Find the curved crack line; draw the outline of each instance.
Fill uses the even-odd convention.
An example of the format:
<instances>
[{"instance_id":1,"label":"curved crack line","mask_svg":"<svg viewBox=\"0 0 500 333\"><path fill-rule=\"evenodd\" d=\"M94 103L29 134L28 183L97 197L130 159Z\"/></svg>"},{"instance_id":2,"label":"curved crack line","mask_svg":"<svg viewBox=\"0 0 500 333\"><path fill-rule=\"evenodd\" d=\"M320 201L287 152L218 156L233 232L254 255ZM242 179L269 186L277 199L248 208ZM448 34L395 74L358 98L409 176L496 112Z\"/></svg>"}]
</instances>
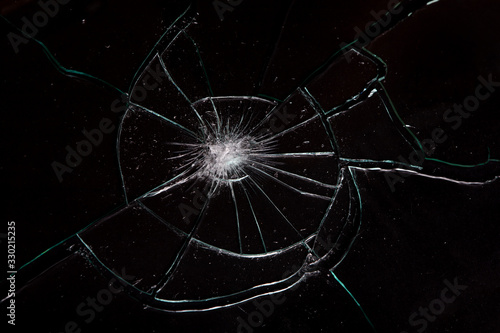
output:
<instances>
[{"instance_id":1,"label":"curved crack line","mask_svg":"<svg viewBox=\"0 0 500 333\"><path fill-rule=\"evenodd\" d=\"M258 184L253 178L249 176L249 178L257 189L263 194L272 206L282 217L295 232L296 232L304 246L308 249L309 252L313 251L312 250L307 243L305 243L303 235L300 232L288 219L281 211L267 194Z\"/></svg>"},{"instance_id":2,"label":"curved crack line","mask_svg":"<svg viewBox=\"0 0 500 333\"><path fill-rule=\"evenodd\" d=\"M196 109L193 105L193 104L187 96L180 87L176 84L166 66L162 58L158 56L158 59L168 79L174 86L187 102L189 103L192 110L196 115L198 119L199 123L199 124L202 128L206 127L206 125L203 119Z\"/></svg>"},{"instance_id":3,"label":"curved crack line","mask_svg":"<svg viewBox=\"0 0 500 333\"><path fill-rule=\"evenodd\" d=\"M242 189L245 194L246 198L247 198L250 209L259 233L260 237L264 250L265 253L267 253L267 249L265 243L260 226L252 204L250 198L246 189L242 182L241 185Z\"/></svg>"},{"instance_id":4,"label":"curved crack line","mask_svg":"<svg viewBox=\"0 0 500 333\"><path fill-rule=\"evenodd\" d=\"M336 189L338 185L333 185L326 183L321 182L317 180L298 174L294 173L278 168L269 165L258 161L252 161L253 163L258 164L263 167L267 168L273 171L287 175L291 177L299 179L304 181L311 182L317 185L328 188L332 189Z\"/></svg>"},{"instance_id":5,"label":"curved crack line","mask_svg":"<svg viewBox=\"0 0 500 333\"><path fill-rule=\"evenodd\" d=\"M251 168L267 176L272 180L289 189L301 195L307 196L318 199L330 201L331 197L324 196L316 194L303 191L292 186L270 175L264 171L258 168L253 166L248 166Z\"/></svg>"},{"instance_id":6,"label":"curved crack line","mask_svg":"<svg viewBox=\"0 0 500 333\"><path fill-rule=\"evenodd\" d=\"M238 234L238 238L240 253L241 255L243 252L242 246L241 235L240 224L238 207L237 202L234 191L233 184L234 183L229 183L229 185L234 206L236 217L237 228Z\"/></svg>"},{"instance_id":7,"label":"curved crack line","mask_svg":"<svg viewBox=\"0 0 500 333\"><path fill-rule=\"evenodd\" d=\"M205 212L208 208L209 203L214 194L214 193L218 186L219 185L212 181L211 188L207 194L207 198L202 207L195 223L194 223L193 227L188 236L185 240L181 248L177 253L177 255L174 261L163 277L157 285L157 287L153 288L153 292L156 296L165 287L172 278L174 276L174 272L178 269L179 265L187 250L189 244L193 238L198 229L200 224L204 217Z\"/></svg>"},{"instance_id":8,"label":"curved crack line","mask_svg":"<svg viewBox=\"0 0 500 333\"><path fill-rule=\"evenodd\" d=\"M201 139L197 134L183 126L176 122L162 115L161 115L154 111L133 102L130 102L130 106L131 105L142 110L142 111L147 112L161 119L161 120L166 122L177 127L185 132L197 140L201 142Z\"/></svg>"}]
</instances>

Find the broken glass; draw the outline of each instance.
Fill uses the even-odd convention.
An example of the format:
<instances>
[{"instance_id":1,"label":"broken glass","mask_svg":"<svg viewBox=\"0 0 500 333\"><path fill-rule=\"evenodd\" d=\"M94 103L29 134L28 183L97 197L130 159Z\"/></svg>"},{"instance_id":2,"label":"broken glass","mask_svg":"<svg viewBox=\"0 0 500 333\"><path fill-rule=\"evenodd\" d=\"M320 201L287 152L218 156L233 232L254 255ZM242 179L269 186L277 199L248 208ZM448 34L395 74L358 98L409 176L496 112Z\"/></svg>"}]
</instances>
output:
<instances>
[{"instance_id":1,"label":"broken glass","mask_svg":"<svg viewBox=\"0 0 500 333\"><path fill-rule=\"evenodd\" d=\"M328 61L318 67L316 61L307 62L308 54L301 54L303 65L292 76L283 75L284 59L295 55L293 32L298 27L282 25L276 40L266 32L264 38L255 42L254 54L243 53L235 65L216 60L221 46L238 44L250 38L230 34L213 40L206 37L207 16L194 14L192 9L186 11L166 30L136 74L131 87L126 94L126 111L120 122L116 150L125 206L76 233L72 250L103 274L123 282L126 293L146 308L175 313L199 313L247 306L253 300L290 292L321 277L345 293L371 330L384 315L378 314L373 303L377 296L364 291L355 280L360 268L345 262L360 261L364 249L368 255L376 245L358 247L367 239L364 212L372 181L382 178L388 188L415 182L415 178L427 183L445 182L444 187L494 185L498 175L498 160L488 155L486 162L467 166L424 156L426 147L400 114L383 83L392 68L372 51L353 43L327 51ZM302 14L303 1L287 7L289 20ZM71 266L83 260L73 255L66 265ZM414 13L413 5L403 6L407 16ZM67 75L79 75L60 67ZM356 284L356 292L347 287ZM246 59L250 66L241 66ZM268 43L273 49L269 56Z\"/></svg>"}]
</instances>

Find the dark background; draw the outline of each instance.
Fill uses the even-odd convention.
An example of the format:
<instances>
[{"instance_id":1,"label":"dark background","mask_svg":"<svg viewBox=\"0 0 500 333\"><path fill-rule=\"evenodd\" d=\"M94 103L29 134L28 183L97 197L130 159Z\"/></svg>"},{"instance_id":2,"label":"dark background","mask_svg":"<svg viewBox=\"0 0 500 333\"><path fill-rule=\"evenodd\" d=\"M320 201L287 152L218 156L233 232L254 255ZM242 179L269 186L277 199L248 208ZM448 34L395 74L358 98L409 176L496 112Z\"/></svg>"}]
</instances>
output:
<instances>
[{"instance_id":1,"label":"dark background","mask_svg":"<svg viewBox=\"0 0 500 333\"><path fill-rule=\"evenodd\" d=\"M338 275L357 297L379 332L411 331L407 319L410 314L440 295L444 280L457 278L469 287L458 300L427 328L427 332L500 332L500 253L498 249L500 188L497 182L474 186L426 178L410 177L392 194L382 173L365 171L359 174L365 225L357 246L338 269ZM83 138L82 130L96 129L103 116L118 126L122 114L111 112L110 105L121 93L96 80L65 75L52 65L40 44L33 40L21 45L16 55L6 36L15 29L8 22L0 21L0 84L1 130L4 152L1 165L3 182L4 221L17 221L17 262L20 266L95 221L125 205L116 156L116 129L77 166L59 182L51 166L54 161L64 162L66 145L73 147ZM426 7L422 1L403 1L404 10L414 14L397 16L386 31L365 47L387 63L389 73L383 83L405 123L411 125L418 138L423 141L438 126L443 126L450 138L437 148L432 157L458 164L480 164L491 158L500 159L499 111L500 94L496 91L456 132L443 123L443 112L473 93L480 75L500 81L499 3L495 1L441 1ZM354 41L357 27L364 28L373 18L369 11L381 12L387 8L387 1L272 1L245 0L220 20L210 1L199 1L192 5L204 30L197 38L216 96L235 95L265 95L283 99L340 48L341 43ZM36 34L65 69L80 71L110 83L121 91L128 92L134 75L162 33L187 8L188 1L89 1L72 0ZM36 283L27 283L21 294L17 320L25 325L37 324L41 332L61 330L74 315L74 308L89 295L94 295L106 280L78 256L71 256ZM271 332L370 331L363 316L350 297L329 277L315 277L297 291L287 294L287 300L258 330ZM142 310L142 305L122 294L91 324L81 329L99 331L103 330L158 332L236 332L238 316L246 318L256 307L250 303L226 310L195 314L168 314ZM1 13L17 27L23 26L22 17L31 18L40 8L36 1L0 1ZM476 174L480 180L491 179L491 169L444 169L457 178ZM37 269L49 268L60 257L44 259Z\"/></svg>"}]
</instances>

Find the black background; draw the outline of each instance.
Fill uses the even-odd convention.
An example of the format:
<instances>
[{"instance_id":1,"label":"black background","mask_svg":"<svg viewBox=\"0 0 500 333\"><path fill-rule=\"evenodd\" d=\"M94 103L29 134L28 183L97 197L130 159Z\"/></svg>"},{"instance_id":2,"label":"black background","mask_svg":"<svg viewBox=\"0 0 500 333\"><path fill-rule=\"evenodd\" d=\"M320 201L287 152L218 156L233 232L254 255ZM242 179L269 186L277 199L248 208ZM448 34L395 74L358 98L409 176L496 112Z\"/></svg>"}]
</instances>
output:
<instances>
[{"instance_id":1,"label":"black background","mask_svg":"<svg viewBox=\"0 0 500 333\"><path fill-rule=\"evenodd\" d=\"M469 287L438 319L427 327L427 332L500 332L500 253L498 249L500 188L498 182L473 186L414 176L407 178L392 194L381 171L359 173L359 185L362 190L364 227L352 254L338 267L338 276L349 287L380 332L412 331L407 317L420 306L427 306L444 288L443 279L457 279ZM6 36L14 30L11 24L1 21L0 95L3 155L2 162L4 221L17 221L17 264L21 265L105 215L125 205L116 156L116 129L59 183L51 165L55 161L64 162L66 145L73 146L83 138L82 130L96 128L103 117L118 126L121 114L111 112L110 105L121 94L95 81L63 75L51 64L36 40L20 46L17 55ZM457 131L442 122L443 112L473 93L480 75L500 81L499 3L495 1L441 1L426 7L420 1L403 1L404 10L420 9L365 46L388 64L388 75L383 82L404 122L410 125L420 140L430 137L432 130L441 125L450 138L436 149L432 157L460 164L478 164L500 156L499 114L500 96L496 91ZM344 43L355 39L355 27L363 27L373 19L371 10L378 12L387 9L387 1L322 2L318 1L243 1L220 20L209 0L193 4L205 33L198 37L216 96L263 94L283 99ZM183 12L190 1L71 1L35 36L44 43L62 66L89 74L128 92L133 76L168 25ZM37 331L60 332L69 320L77 319L73 309L89 295L94 295L106 280L79 256L71 256L35 283L29 283L19 292L18 325L37 327ZM287 300L256 331L283 332L371 332L360 310L331 277L317 276L286 296ZM81 324L82 331L153 332L235 332L239 317L247 318L256 306L250 303L228 309L191 314L169 314L147 310L125 295L120 295L89 325ZM20 28L22 16L30 18L39 10L37 2L2 1L2 14ZM467 178L490 179L499 169L451 168L443 171L457 179ZM59 258L56 254L41 261L38 270L50 267Z\"/></svg>"}]
</instances>

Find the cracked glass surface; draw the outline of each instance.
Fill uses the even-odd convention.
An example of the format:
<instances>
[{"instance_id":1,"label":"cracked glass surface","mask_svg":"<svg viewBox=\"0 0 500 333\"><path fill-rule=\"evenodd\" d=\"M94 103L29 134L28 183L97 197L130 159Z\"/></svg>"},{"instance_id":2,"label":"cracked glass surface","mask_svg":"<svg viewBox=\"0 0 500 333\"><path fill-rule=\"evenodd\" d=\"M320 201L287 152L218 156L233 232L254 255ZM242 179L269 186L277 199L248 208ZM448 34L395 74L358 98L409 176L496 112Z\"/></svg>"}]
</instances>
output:
<instances>
[{"instance_id":1,"label":"cracked glass surface","mask_svg":"<svg viewBox=\"0 0 500 333\"><path fill-rule=\"evenodd\" d=\"M306 273L298 269L315 255L314 241L320 227L329 219L335 195L344 182L345 172L340 173L333 136L324 113L315 104L310 94L299 88L282 102L251 96L214 96L196 42L190 35L197 20L182 17L179 23L166 32L165 36L175 36L170 40L161 40L159 44L168 46L154 51L152 58L137 79L132 90L128 108L120 128L118 145L124 188L133 215L153 215L152 223L166 225L163 243L172 247L167 260L162 256L163 271L156 265L151 265L151 273L143 267L133 272L151 282L141 281L141 291L147 292L158 307L170 310L202 310L206 308L230 305L258 295L290 287ZM102 222L80 234L81 240L99 261L113 269L123 264L116 262L110 250L99 251L99 241L105 224L116 223L122 218L119 213L113 220ZM228 280L234 278L223 273L236 266L243 274L233 286ZM205 261L208 256L213 267L203 274L199 269L200 263L193 258ZM246 276L258 267L267 272L265 276ZM153 71L160 78L152 92L150 80ZM212 285L223 278L227 280L225 286L214 290ZM141 91L147 92L147 96L136 102L132 99ZM296 270L283 274L290 264L297 266ZM175 65L179 58L183 60L183 66ZM193 279L189 286L183 281Z\"/></svg>"},{"instance_id":2,"label":"cracked glass surface","mask_svg":"<svg viewBox=\"0 0 500 333\"><path fill-rule=\"evenodd\" d=\"M295 26L284 24L301 15L301 1L285 6L287 15L271 43L271 53L264 38L255 41L255 54L245 55L242 61L259 54L258 61L232 65L216 60L223 47L243 43L229 33L227 39L210 41L205 32L207 18L190 7L164 32L136 73L127 93L118 92L126 98L126 110L117 129L116 153L119 175L125 198L123 207L76 233L73 238L78 254L105 276L114 276L126 284L125 292L147 309L175 313L181 312L196 313L236 308L271 295L293 291L298 286L322 278L344 293L363 319L362 329L376 330L379 315L365 292L356 292L347 287L356 280L351 273L342 270L347 261L370 249L356 247L367 237L363 213L368 189L376 179L387 180L387 174L413 176L425 183L443 182L450 186L481 187L497 184L499 160L489 153L484 162L465 164L428 157L421 163L412 163L408 157L424 155L423 137L402 119L384 83L392 68L372 50L352 43L336 49L322 63L303 61L297 76L283 77L279 55L287 50L293 56L287 34L294 35ZM407 16L411 18L416 9L401 2ZM122 268L134 276L133 281L123 281ZM244 79L225 82L225 76L239 76ZM65 71L69 75L91 78L86 74Z\"/></svg>"}]
</instances>

